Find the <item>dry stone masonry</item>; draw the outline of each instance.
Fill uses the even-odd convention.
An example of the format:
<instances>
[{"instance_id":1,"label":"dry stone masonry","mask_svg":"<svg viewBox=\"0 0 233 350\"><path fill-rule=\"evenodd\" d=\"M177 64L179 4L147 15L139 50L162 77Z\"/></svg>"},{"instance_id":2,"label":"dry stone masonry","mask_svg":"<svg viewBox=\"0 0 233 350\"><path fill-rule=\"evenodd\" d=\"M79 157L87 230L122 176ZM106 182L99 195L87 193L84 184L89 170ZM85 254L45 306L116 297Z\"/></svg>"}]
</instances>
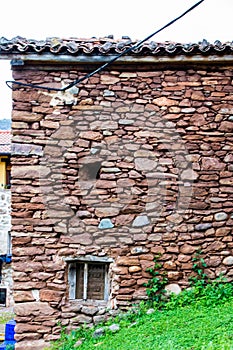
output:
<instances>
[{"instance_id":1,"label":"dry stone masonry","mask_svg":"<svg viewBox=\"0 0 233 350\"><path fill-rule=\"evenodd\" d=\"M185 60L182 65L177 63L174 57L173 63L161 65L148 63L116 65L109 70L95 75L75 88L63 93L23 87L16 88L13 92L13 113L12 202L14 291L16 319L16 331L17 349L42 349L44 344L59 337L61 327L58 322L70 329L84 323L99 323L119 309L127 309L130 305L146 298L144 283L151 277L146 268L152 267L154 258L158 253L169 278L168 289L177 292L188 285L188 277L192 270L192 258L197 250L201 250L208 266L206 272L212 279L222 273L232 281L233 250L232 231L233 222L232 197L233 149L232 145L233 107L232 63L211 64ZM13 67L13 76L16 81L60 87L84 75L90 66L70 64L38 64L28 61L23 66ZM86 266L88 260L108 265L108 295L101 301L80 301L72 297L75 287L70 266L81 262L79 271Z\"/></svg>"}]
</instances>

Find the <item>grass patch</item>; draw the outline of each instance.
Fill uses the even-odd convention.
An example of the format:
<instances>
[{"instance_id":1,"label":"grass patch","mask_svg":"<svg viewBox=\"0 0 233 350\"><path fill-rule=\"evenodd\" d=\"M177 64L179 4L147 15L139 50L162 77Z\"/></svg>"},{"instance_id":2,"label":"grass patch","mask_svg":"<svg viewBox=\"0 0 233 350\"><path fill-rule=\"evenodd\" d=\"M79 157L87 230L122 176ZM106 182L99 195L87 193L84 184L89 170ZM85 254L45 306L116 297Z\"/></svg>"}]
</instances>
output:
<instances>
[{"instance_id":1,"label":"grass patch","mask_svg":"<svg viewBox=\"0 0 233 350\"><path fill-rule=\"evenodd\" d=\"M94 329L83 329L68 335L63 334L61 341L55 345L53 349L66 350L71 350L75 349L84 350L92 350L96 349L103 350L145 350L149 349L158 350L233 350L233 297L228 302L214 307L193 304L185 307L177 308L170 310L157 310L152 314L148 315L145 313L126 318L118 322L121 330L116 333L106 332L106 334L98 338L93 338L92 336ZM75 347L75 342L81 338L85 339L82 345Z\"/></svg>"},{"instance_id":2,"label":"grass patch","mask_svg":"<svg viewBox=\"0 0 233 350\"><path fill-rule=\"evenodd\" d=\"M135 326L128 325L123 328L116 334L108 334L98 339L91 338L78 347L81 350L101 349L102 350L130 350L133 348L139 350L153 349L154 350L203 350L209 349L222 350L233 349L233 299L223 305L214 307L197 307L194 305L167 311L157 311L150 315L143 315L136 320Z\"/></svg>"},{"instance_id":3,"label":"grass patch","mask_svg":"<svg viewBox=\"0 0 233 350\"><path fill-rule=\"evenodd\" d=\"M14 313L12 312L2 312L2 314L0 310L0 324L4 324L8 322L9 321L14 318Z\"/></svg>"}]
</instances>

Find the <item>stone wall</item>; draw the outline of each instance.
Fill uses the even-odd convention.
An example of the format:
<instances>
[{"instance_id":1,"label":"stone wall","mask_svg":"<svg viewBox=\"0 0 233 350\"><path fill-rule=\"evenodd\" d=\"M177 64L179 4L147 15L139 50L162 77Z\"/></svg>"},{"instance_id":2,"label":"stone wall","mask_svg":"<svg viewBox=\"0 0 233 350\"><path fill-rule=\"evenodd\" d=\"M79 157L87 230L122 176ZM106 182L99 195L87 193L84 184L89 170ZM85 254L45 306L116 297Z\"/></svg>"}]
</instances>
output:
<instances>
[{"instance_id":1,"label":"stone wall","mask_svg":"<svg viewBox=\"0 0 233 350\"><path fill-rule=\"evenodd\" d=\"M233 72L231 67L184 67L171 68L147 67L148 71L123 71L115 67L112 71L93 76L84 84L65 93L58 93L22 88L13 91L13 124L14 144L12 161L13 257L17 349L42 349L45 342L58 338L60 330L59 321L70 328L86 321L97 322L104 319L106 306L111 309L128 308L130 304L146 298L144 283L151 277L145 269L152 266L155 255L161 253L160 259L168 273L170 287L186 287L192 268L192 258L197 250L201 250L208 266L206 272L212 279L222 273L231 281L233 260L232 223L232 160L233 91L232 80ZM100 257L106 256L114 260L109 266L110 288L109 302L87 304L69 300L68 271L67 261L88 255ZM79 68L63 66L53 68L47 67L35 69L30 66L13 71L14 79L31 83L59 86L70 82L83 74Z\"/></svg>"},{"instance_id":2,"label":"stone wall","mask_svg":"<svg viewBox=\"0 0 233 350\"><path fill-rule=\"evenodd\" d=\"M10 241L9 243L10 238L9 234L11 230L11 194L10 190L6 189L1 189L0 192L0 244L1 242L0 249L0 256L5 256L6 254L10 254ZM7 288L7 295L6 306L13 306L13 292L12 287L13 283L12 278L12 272L11 263L5 263L5 261L2 265L2 277L0 285L0 288Z\"/></svg>"},{"instance_id":3,"label":"stone wall","mask_svg":"<svg viewBox=\"0 0 233 350\"><path fill-rule=\"evenodd\" d=\"M8 234L10 232L11 228L11 195L10 190L0 189L0 240L1 244L0 249L0 255L8 254L9 241Z\"/></svg>"}]
</instances>

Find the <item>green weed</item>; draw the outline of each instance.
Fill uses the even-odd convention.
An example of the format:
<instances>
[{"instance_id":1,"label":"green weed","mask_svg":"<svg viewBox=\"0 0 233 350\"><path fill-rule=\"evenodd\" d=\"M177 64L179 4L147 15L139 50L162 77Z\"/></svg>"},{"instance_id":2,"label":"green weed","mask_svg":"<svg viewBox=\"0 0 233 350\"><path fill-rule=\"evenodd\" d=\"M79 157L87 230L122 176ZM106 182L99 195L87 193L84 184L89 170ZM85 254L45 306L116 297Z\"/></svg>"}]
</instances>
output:
<instances>
[{"instance_id":1,"label":"green weed","mask_svg":"<svg viewBox=\"0 0 233 350\"><path fill-rule=\"evenodd\" d=\"M14 314L10 312L2 312L4 313L0 314L0 324L4 324L8 322L10 320L14 318Z\"/></svg>"}]
</instances>

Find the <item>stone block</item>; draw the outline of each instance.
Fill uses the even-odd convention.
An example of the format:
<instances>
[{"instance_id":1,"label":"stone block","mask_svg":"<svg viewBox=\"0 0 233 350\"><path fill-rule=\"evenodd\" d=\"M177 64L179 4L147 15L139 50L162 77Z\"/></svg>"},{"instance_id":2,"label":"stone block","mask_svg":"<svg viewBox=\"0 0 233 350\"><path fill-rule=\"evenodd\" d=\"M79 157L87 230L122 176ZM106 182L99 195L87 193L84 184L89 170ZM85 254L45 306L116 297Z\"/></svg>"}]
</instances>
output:
<instances>
[{"instance_id":1,"label":"stone block","mask_svg":"<svg viewBox=\"0 0 233 350\"><path fill-rule=\"evenodd\" d=\"M61 298L64 296L64 292L59 291L55 290L45 289L41 289L39 294L41 303L42 302L44 301L51 302L60 302Z\"/></svg>"},{"instance_id":2,"label":"stone block","mask_svg":"<svg viewBox=\"0 0 233 350\"><path fill-rule=\"evenodd\" d=\"M119 257L116 262L118 264L116 265L123 266L135 266L139 265L139 259L134 258L130 257Z\"/></svg>"},{"instance_id":3,"label":"stone block","mask_svg":"<svg viewBox=\"0 0 233 350\"><path fill-rule=\"evenodd\" d=\"M92 322L92 317L85 315L81 314L72 319L72 322L76 324L88 324Z\"/></svg>"},{"instance_id":4,"label":"stone block","mask_svg":"<svg viewBox=\"0 0 233 350\"><path fill-rule=\"evenodd\" d=\"M42 339L38 339L40 340L30 340L22 341L18 343L18 341L15 345L15 350L43 350L50 345L49 343Z\"/></svg>"},{"instance_id":5,"label":"stone block","mask_svg":"<svg viewBox=\"0 0 233 350\"><path fill-rule=\"evenodd\" d=\"M25 303L20 303L16 304L14 310L17 317L37 316L39 315L42 316L50 316L57 314L57 310L49 306L50 305L46 302L23 302Z\"/></svg>"}]
</instances>

